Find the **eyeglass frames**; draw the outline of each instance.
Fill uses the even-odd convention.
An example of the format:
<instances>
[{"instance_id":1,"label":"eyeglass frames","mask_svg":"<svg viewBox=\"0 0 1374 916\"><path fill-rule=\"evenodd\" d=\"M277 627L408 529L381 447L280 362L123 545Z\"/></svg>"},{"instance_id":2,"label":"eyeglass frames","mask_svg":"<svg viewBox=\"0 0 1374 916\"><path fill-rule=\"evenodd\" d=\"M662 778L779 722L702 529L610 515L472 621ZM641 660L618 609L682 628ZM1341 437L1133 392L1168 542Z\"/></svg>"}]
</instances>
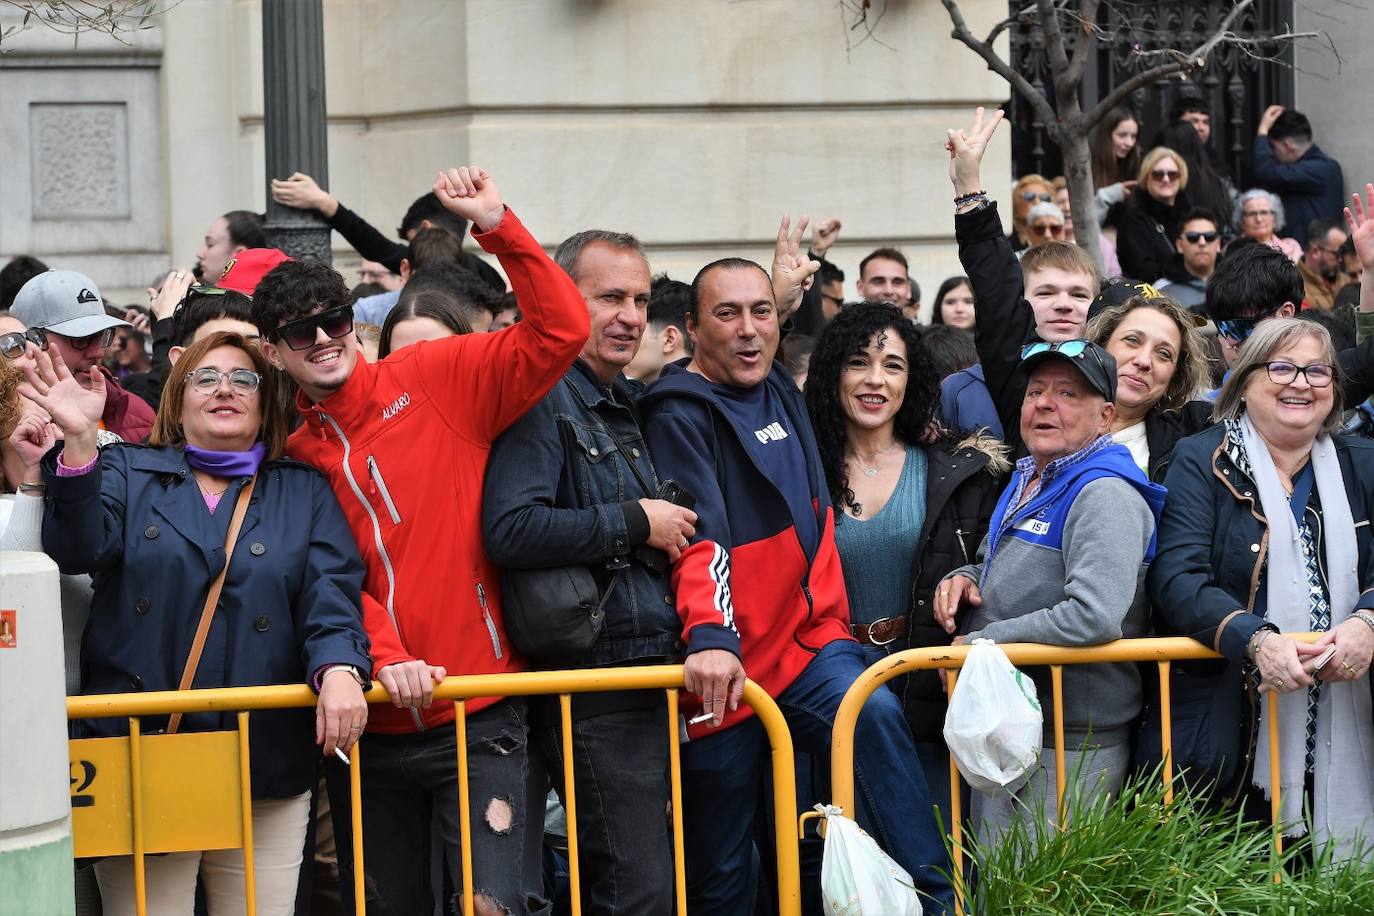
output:
<instances>
[{"instance_id":1,"label":"eyeglass frames","mask_svg":"<svg viewBox=\"0 0 1374 916\"><path fill-rule=\"evenodd\" d=\"M1317 363L1304 366L1298 366L1285 360L1277 360L1262 364L1270 381L1278 385L1288 385L1294 381L1301 373L1312 388L1325 388L1330 386L1334 378L1335 368L1328 364ZM1251 371L1257 370L1260 366L1251 366Z\"/></svg>"},{"instance_id":2,"label":"eyeglass frames","mask_svg":"<svg viewBox=\"0 0 1374 916\"><path fill-rule=\"evenodd\" d=\"M1150 172L1150 177L1156 181L1163 183L1171 183L1180 179L1182 173L1177 170L1173 170L1155 169Z\"/></svg>"},{"instance_id":3,"label":"eyeglass frames","mask_svg":"<svg viewBox=\"0 0 1374 916\"><path fill-rule=\"evenodd\" d=\"M185 383L199 393L205 395L214 395L218 390L222 380L227 380L234 394L248 395L257 391L261 382L261 376L256 372L242 368L236 368L224 373L209 366L191 371L185 378Z\"/></svg>"},{"instance_id":4,"label":"eyeglass frames","mask_svg":"<svg viewBox=\"0 0 1374 916\"><path fill-rule=\"evenodd\" d=\"M1192 244L1196 244L1202 242L1209 244L1215 241L1219 238L1219 233L1215 231L1205 232L1195 232L1192 231L1182 234L1186 241Z\"/></svg>"}]
</instances>

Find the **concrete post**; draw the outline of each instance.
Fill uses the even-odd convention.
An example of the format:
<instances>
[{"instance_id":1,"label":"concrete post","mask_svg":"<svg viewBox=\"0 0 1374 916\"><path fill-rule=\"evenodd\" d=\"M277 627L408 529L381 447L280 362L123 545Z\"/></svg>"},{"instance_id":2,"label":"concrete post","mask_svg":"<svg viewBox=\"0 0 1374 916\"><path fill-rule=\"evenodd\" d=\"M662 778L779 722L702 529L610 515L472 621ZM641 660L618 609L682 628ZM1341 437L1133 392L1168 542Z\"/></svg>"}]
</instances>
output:
<instances>
[{"instance_id":1,"label":"concrete post","mask_svg":"<svg viewBox=\"0 0 1374 916\"><path fill-rule=\"evenodd\" d=\"M0 916L75 916L73 880L69 774L62 623L57 566L44 554L0 551Z\"/></svg>"},{"instance_id":2,"label":"concrete post","mask_svg":"<svg viewBox=\"0 0 1374 916\"><path fill-rule=\"evenodd\" d=\"M313 176L321 187L328 188L328 166L322 0L262 0L264 89L264 125L267 180L285 178L297 170ZM267 196L266 228L271 243L294 257L311 256L331 263L330 229L318 214L279 205L271 199L270 183Z\"/></svg>"}]
</instances>

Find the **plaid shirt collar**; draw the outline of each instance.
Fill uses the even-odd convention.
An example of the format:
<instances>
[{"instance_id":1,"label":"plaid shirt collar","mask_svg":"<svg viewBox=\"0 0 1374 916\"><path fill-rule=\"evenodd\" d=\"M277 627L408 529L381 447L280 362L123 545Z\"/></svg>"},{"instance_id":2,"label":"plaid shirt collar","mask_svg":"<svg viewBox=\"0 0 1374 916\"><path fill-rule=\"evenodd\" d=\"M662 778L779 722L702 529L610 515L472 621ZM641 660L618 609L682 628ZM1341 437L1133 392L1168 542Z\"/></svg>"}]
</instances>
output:
<instances>
[{"instance_id":1,"label":"plaid shirt collar","mask_svg":"<svg viewBox=\"0 0 1374 916\"><path fill-rule=\"evenodd\" d=\"M1068 468L1115 444L1111 434L1107 433L1077 451L1053 460L1041 471L1039 489L1043 492L1061 474ZM1018 460L1016 465L1015 486L1007 511L1007 519L1011 518L1021 504L1027 486L1035 475L1035 461L1030 455Z\"/></svg>"}]
</instances>

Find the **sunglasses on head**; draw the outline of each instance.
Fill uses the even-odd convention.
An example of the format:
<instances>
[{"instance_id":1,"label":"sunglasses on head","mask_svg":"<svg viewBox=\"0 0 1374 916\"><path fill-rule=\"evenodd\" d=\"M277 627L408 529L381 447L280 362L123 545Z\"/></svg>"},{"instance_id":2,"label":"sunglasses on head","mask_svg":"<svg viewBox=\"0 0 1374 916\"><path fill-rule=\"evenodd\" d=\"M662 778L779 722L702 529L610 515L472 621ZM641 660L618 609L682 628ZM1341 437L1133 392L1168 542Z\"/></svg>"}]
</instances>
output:
<instances>
[{"instance_id":1,"label":"sunglasses on head","mask_svg":"<svg viewBox=\"0 0 1374 916\"><path fill-rule=\"evenodd\" d=\"M1053 196L1048 194L1026 191L1021 194L1022 200L1026 202L1053 202Z\"/></svg>"},{"instance_id":2,"label":"sunglasses on head","mask_svg":"<svg viewBox=\"0 0 1374 916\"><path fill-rule=\"evenodd\" d=\"M11 332L0 336L0 355L7 359L14 360L23 355L29 342L33 343L40 349L45 350L49 347L46 338L38 329L29 329L24 331Z\"/></svg>"},{"instance_id":3,"label":"sunglasses on head","mask_svg":"<svg viewBox=\"0 0 1374 916\"><path fill-rule=\"evenodd\" d=\"M1204 242L1209 244L1215 241L1219 238L1219 233L1215 231L1201 232L1190 231L1184 233L1184 237L1188 243L1196 244L1200 242Z\"/></svg>"},{"instance_id":4,"label":"sunglasses on head","mask_svg":"<svg viewBox=\"0 0 1374 916\"><path fill-rule=\"evenodd\" d=\"M328 338L335 339L345 336L353 331L353 313L351 305L344 305L301 318L281 325L269 336L269 340L285 342L290 349L298 351L307 349L316 343L318 331L322 329Z\"/></svg>"},{"instance_id":5,"label":"sunglasses on head","mask_svg":"<svg viewBox=\"0 0 1374 916\"><path fill-rule=\"evenodd\" d=\"M1089 349L1090 342L1084 339L1073 339L1065 341L1051 343L1042 341L1026 345L1021 349L1021 357L1023 361L1033 355L1046 352L1056 352L1072 359L1082 359L1084 353L1090 353L1097 364L1108 376L1114 373L1107 373L1106 367L1096 349Z\"/></svg>"},{"instance_id":6,"label":"sunglasses on head","mask_svg":"<svg viewBox=\"0 0 1374 916\"><path fill-rule=\"evenodd\" d=\"M1181 173L1176 170L1169 170L1158 169L1150 171L1150 177L1159 182L1173 182L1180 178Z\"/></svg>"}]
</instances>

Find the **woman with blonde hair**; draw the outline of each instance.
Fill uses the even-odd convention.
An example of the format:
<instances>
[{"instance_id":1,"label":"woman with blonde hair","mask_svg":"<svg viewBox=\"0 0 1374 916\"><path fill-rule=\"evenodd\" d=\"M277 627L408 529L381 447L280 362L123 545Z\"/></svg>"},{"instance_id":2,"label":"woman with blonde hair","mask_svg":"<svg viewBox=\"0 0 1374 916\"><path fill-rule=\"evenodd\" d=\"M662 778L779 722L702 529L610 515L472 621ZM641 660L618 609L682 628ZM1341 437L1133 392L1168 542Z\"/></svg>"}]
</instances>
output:
<instances>
[{"instance_id":1,"label":"woman with blonde hair","mask_svg":"<svg viewBox=\"0 0 1374 916\"><path fill-rule=\"evenodd\" d=\"M1120 220L1117 239L1117 252L1124 276L1151 283L1164 276L1166 267L1172 259L1182 259L1174 247L1188 206L1185 190L1190 176L1182 156L1168 147L1155 147L1143 157L1138 175L1138 186Z\"/></svg>"}]
</instances>

